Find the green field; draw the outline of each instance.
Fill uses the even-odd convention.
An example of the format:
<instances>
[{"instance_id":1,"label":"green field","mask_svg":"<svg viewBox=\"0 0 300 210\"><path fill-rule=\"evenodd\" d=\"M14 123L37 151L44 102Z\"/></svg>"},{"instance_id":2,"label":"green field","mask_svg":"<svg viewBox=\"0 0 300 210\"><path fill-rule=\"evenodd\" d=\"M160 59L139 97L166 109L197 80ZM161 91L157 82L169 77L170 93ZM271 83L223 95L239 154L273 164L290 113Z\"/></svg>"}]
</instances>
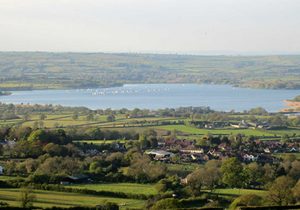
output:
<instances>
[{"instance_id":1,"label":"green field","mask_svg":"<svg viewBox=\"0 0 300 210\"><path fill-rule=\"evenodd\" d=\"M170 131L177 130L177 131L189 134L205 135L208 134L224 135L237 134L239 133L247 135L262 136L274 136L274 134L271 134L266 131L261 130L245 129L201 129L185 125L170 125L166 126L160 126L155 128L157 128L166 130Z\"/></svg>"},{"instance_id":2,"label":"green field","mask_svg":"<svg viewBox=\"0 0 300 210\"><path fill-rule=\"evenodd\" d=\"M236 195L237 195L252 194L263 196L266 195L267 191L261 190L245 189L218 189L214 190L214 193L217 194Z\"/></svg>"},{"instance_id":3,"label":"green field","mask_svg":"<svg viewBox=\"0 0 300 210\"><path fill-rule=\"evenodd\" d=\"M200 129L198 128L185 125L169 125L165 126L159 126L153 127L153 128L171 131L178 130L176 131L182 132L187 134L200 135L204 135L211 134L220 135L243 134L247 136L251 135L256 136L261 136L270 137L279 136L285 134L292 135L295 133L296 135L300 135L300 130L296 129L276 130L269 130L249 129L235 129L231 128L223 129Z\"/></svg>"},{"instance_id":4,"label":"green field","mask_svg":"<svg viewBox=\"0 0 300 210\"><path fill-rule=\"evenodd\" d=\"M134 194L154 195L157 194L157 190L155 189L154 185L148 184L126 183L115 183L111 184L87 184L73 185L69 187L73 188L77 188L93 190L98 191L105 191L120 192Z\"/></svg>"},{"instance_id":5,"label":"green field","mask_svg":"<svg viewBox=\"0 0 300 210\"><path fill-rule=\"evenodd\" d=\"M8 181L13 180L26 179L24 177L14 176L7 176L1 175L0 177L0 181Z\"/></svg>"},{"instance_id":6,"label":"green field","mask_svg":"<svg viewBox=\"0 0 300 210\"><path fill-rule=\"evenodd\" d=\"M117 198L105 197L90 195L86 195L75 193L56 192L48 191L35 190L33 195L37 196L33 206L40 207L51 207L56 206L61 207L84 206L88 206L92 207L102 203L106 201L114 202L120 205L121 209L131 208L142 209L145 202L141 200ZM20 189L0 189L0 201L6 202L10 205L15 206L20 206L19 198L20 194Z\"/></svg>"},{"instance_id":7,"label":"green field","mask_svg":"<svg viewBox=\"0 0 300 210\"><path fill-rule=\"evenodd\" d=\"M288 155L292 155L291 154L295 156L297 160L300 160L300 153L278 153L273 155L279 158L283 158Z\"/></svg>"}]
</instances>

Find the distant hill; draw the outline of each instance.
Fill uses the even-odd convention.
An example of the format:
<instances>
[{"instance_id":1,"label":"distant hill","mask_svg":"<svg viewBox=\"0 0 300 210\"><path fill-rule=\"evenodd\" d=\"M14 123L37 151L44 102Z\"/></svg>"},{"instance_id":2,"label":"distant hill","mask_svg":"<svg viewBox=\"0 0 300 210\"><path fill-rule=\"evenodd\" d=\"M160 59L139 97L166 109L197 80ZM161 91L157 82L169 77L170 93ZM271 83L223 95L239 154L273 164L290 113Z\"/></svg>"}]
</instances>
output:
<instances>
[{"instance_id":1,"label":"distant hill","mask_svg":"<svg viewBox=\"0 0 300 210\"><path fill-rule=\"evenodd\" d=\"M228 84L242 87L286 89L300 89L300 55L264 56L210 56L163 54L136 54L116 53L112 54L104 53L59 53L37 52L0 52L0 89L3 90L71 88L104 87L121 85L127 83L205 83Z\"/></svg>"}]
</instances>

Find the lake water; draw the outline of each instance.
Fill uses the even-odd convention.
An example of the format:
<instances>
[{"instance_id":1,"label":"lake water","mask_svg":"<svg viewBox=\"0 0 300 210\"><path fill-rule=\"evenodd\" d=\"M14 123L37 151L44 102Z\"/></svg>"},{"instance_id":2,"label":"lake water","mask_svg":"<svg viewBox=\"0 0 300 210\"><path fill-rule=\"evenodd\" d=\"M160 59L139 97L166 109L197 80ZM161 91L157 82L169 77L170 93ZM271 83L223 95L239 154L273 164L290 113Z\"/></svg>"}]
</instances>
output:
<instances>
[{"instance_id":1,"label":"lake water","mask_svg":"<svg viewBox=\"0 0 300 210\"><path fill-rule=\"evenodd\" d=\"M121 87L94 89L60 90L45 90L23 91L14 91L11 96L0 96L0 101L4 103L25 104L60 104L66 106L84 106L92 109L103 108L110 108L114 109L125 108L131 109L136 108L143 108L154 109L167 107L172 108L188 106L209 106L211 109L218 110L228 111L233 109L237 111L241 111L260 106L270 111L277 111L284 107L283 100L292 98L300 94L300 90L275 90L259 89L237 88L226 85L208 85L186 84L128 84Z\"/></svg>"}]
</instances>

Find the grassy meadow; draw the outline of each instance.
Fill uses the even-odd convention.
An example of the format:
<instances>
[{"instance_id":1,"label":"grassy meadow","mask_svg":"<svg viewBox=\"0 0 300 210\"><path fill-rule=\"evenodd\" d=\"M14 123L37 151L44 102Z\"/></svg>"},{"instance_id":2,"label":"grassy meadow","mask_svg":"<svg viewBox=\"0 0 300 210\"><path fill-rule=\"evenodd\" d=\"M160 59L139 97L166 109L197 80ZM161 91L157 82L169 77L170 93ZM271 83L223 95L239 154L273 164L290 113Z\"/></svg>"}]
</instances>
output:
<instances>
[{"instance_id":1,"label":"grassy meadow","mask_svg":"<svg viewBox=\"0 0 300 210\"><path fill-rule=\"evenodd\" d=\"M74 188L86 189L98 191L103 191L120 192L134 194L154 195L158 193L153 184L147 184L127 183L110 183L108 184L81 184L69 186L69 187Z\"/></svg>"},{"instance_id":2,"label":"grassy meadow","mask_svg":"<svg viewBox=\"0 0 300 210\"><path fill-rule=\"evenodd\" d=\"M102 203L106 201L113 202L119 204L121 209L128 209L126 208L135 209L142 209L144 205L144 200L128 199L116 198L96 196L92 195L87 195L75 193L58 192L50 191L34 190L35 201L33 203L35 207L54 207L52 206L62 207L85 206L92 207ZM20 206L20 200L19 202L20 194L20 189L0 189L0 201L5 202L12 206Z\"/></svg>"},{"instance_id":3,"label":"grassy meadow","mask_svg":"<svg viewBox=\"0 0 300 210\"><path fill-rule=\"evenodd\" d=\"M217 189L213 191L213 193L218 194L230 195L235 196L250 194L258 195L261 196L265 196L267 192L267 191L262 190L246 189L239 189L226 188L222 189Z\"/></svg>"}]
</instances>

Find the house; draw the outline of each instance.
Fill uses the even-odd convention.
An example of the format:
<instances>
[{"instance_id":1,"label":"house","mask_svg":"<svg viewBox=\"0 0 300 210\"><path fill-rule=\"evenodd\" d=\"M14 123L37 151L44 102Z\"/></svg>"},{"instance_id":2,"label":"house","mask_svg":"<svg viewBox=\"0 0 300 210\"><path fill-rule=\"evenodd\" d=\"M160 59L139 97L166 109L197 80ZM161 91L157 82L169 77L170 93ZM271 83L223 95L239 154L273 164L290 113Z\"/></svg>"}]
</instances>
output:
<instances>
[{"instance_id":1,"label":"house","mask_svg":"<svg viewBox=\"0 0 300 210\"><path fill-rule=\"evenodd\" d=\"M174 156L174 153L169 152L162 150L149 150L151 151L146 151L145 154L149 155L151 157L156 160L165 160L170 158Z\"/></svg>"},{"instance_id":2,"label":"house","mask_svg":"<svg viewBox=\"0 0 300 210\"><path fill-rule=\"evenodd\" d=\"M204 152L205 151L201 148L195 148L191 147L189 148L181 149L180 152L182 153L197 154L203 154Z\"/></svg>"},{"instance_id":3,"label":"house","mask_svg":"<svg viewBox=\"0 0 300 210\"><path fill-rule=\"evenodd\" d=\"M249 126L244 120L238 124L231 124L231 127L242 129L245 129L249 127Z\"/></svg>"},{"instance_id":4,"label":"house","mask_svg":"<svg viewBox=\"0 0 300 210\"><path fill-rule=\"evenodd\" d=\"M251 154L244 154L242 157L244 161L250 162L251 161L256 161L257 159L258 158Z\"/></svg>"},{"instance_id":5,"label":"house","mask_svg":"<svg viewBox=\"0 0 300 210\"><path fill-rule=\"evenodd\" d=\"M290 150L288 151L293 153L294 152L298 152L299 150L297 148L293 147L289 149Z\"/></svg>"},{"instance_id":6,"label":"house","mask_svg":"<svg viewBox=\"0 0 300 210\"><path fill-rule=\"evenodd\" d=\"M230 146L225 143L222 143L218 145L218 149L222 151L227 151L231 149Z\"/></svg>"},{"instance_id":7,"label":"house","mask_svg":"<svg viewBox=\"0 0 300 210\"><path fill-rule=\"evenodd\" d=\"M212 124L205 124L205 126L204 127L208 129L212 129L216 127Z\"/></svg>"},{"instance_id":8,"label":"house","mask_svg":"<svg viewBox=\"0 0 300 210\"><path fill-rule=\"evenodd\" d=\"M4 146L5 145L6 145L10 148L13 148L16 144L16 140L5 140L7 139L0 141L0 144Z\"/></svg>"}]
</instances>

